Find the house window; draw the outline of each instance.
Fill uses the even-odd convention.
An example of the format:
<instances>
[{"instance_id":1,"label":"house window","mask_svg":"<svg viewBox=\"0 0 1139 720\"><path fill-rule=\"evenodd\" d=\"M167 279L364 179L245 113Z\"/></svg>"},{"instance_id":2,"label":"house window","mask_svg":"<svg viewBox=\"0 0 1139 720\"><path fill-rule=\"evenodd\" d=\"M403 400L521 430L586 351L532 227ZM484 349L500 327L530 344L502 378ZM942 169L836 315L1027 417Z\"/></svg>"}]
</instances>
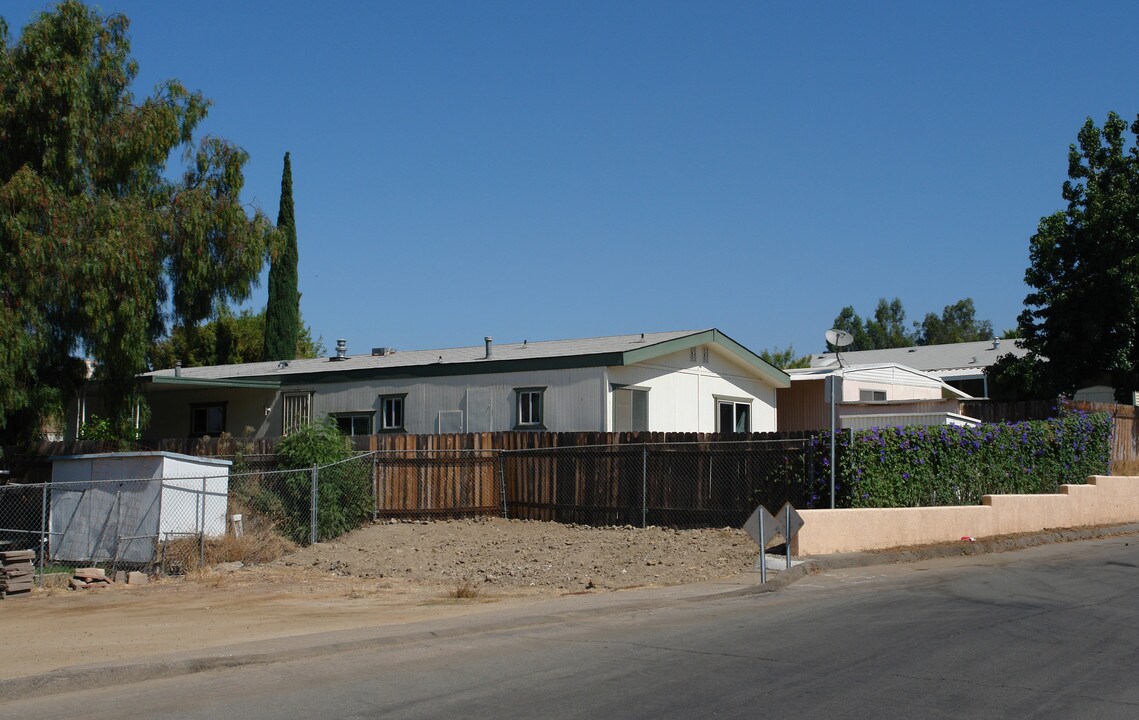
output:
<instances>
[{"instance_id":1,"label":"house window","mask_svg":"<svg viewBox=\"0 0 1139 720\"><path fill-rule=\"evenodd\" d=\"M874 390L860 389L859 394L859 401L887 401L887 395L886 391L878 390Z\"/></svg>"},{"instance_id":2,"label":"house window","mask_svg":"<svg viewBox=\"0 0 1139 720\"><path fill-rule=\"evenodd\" d=\"M335 418L338 428L342 434L352 436L366 436L372 434L372 413L347 413L335 415Z\"/></svg>"},{"instance_id":3,"label":"house window","mask_svg":"<svg viewBox=\"0 0 1139 720\"><path fill-rule=\"evenodd\" d=\"M545 388L516 388L517 403L516 428L525 429L546 429L543 424L544 414L544 408L543 397Z\"/></svg>"},{"instance_id":4,"label":"house window","mask_svg":"<svg viewBox=\"0 0 1139 720\"><path fill-rule=\"evenodd\" d=\"M750 402L745 402L729 400L717 400L717 431L722 433L729 432L744 433L751 432L750 412L751 408Z\"/></svg>"},{"instance_id":5,"label":"house window","mask_svg":"<svg viewBox=\"0 0 1139 720\"><path fill-rule=\"evenodd\" d=\"M191 405L190 436L200 437L208 435L215 436L219 435L225 430L226 410L226 403L200 403Z\"/></svg>"},{"instance_id":6,"label":"house window","mask_svg":"<svg viewBox=\"0 0 1139 720\"><path fill-rule=\"evenodd\" d=\"M405 427L404 402L406 395L380 396L381 410L381 424L380 428L382 432L403 432Z\"/></svg>"},{"instance_id":7,"label":"house window","mask_svg":"<svg viewBox=\"0 0 1139 720\"><path fill-rule=\"evenodd\" d=\"M287 435L295 429L311 422L312 412L311 393L292 393L283 395L283 435Z\"/></svg>"},{"instance_id":8,"label":"house window","mask_svg":"<svg viewBox=\"0 0 1139 720\"><path fill-rule=\"evenodd\" d=\"M613 432L629 432L648 431L648 399L649 391L645 389L628 387L614 387L613 392Z\"/></svg>"}]
</instances>

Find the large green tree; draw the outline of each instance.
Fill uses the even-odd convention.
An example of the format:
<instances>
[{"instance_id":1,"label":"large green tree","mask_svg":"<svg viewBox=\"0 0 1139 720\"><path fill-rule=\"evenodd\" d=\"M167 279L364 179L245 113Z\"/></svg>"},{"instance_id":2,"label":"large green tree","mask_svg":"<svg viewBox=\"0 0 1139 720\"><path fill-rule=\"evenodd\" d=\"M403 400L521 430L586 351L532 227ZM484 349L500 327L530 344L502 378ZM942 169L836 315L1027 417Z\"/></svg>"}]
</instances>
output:
<instances>
[{"instance_id":1,"label":"large green tree","mask_svg":"<svg viewBox=\"0 0 1139 720\"><path fill-rule=\"evenodd\" d=\"M265 317L264 354L267 360L288 360L296 358L298 335L301 326L298 285L298 271L299 255L295 225L290 156L287 152L284 157L279 212L277 226L279 231L278 242L273 250L268 283L268 298Z\"/></svg>"},{"instance_id":2,"label":"large green tree","mask_svg":"<svg viewBox=\"0 0 1139 720\"><path fill-rule=\"evenodd\" d=\"M900 298L894 298L891 302L882 297L878 302L873 317L864 321L851 306L844 307L831 327L851 333L854 342L846 350L870 350L983 340L993 338L993 331L991 321L976 321L973 299L966 298L944 308L942 314L928 313L920 323L913 323L914 331L906 329L906 314ZM833 352L833 347L827 349Z\"/></svg>"},{"instance_id":3,"label":"large green tree","mask_svg":"<svg viewBox=\"0 0 1139 720\"><path fill-rule=\"evenodd\" d=\"M1033 364L1045 359L1043 382L1037 385L1037 392L1072 391L1087 383L1110 381L1122 398L1139 388L1139 149L1135 146L1139 131L1139 119L1130 125L1115 113L1110 113L1101 129L1088 117L1068 153L1068 178L1061 191L1068 208L1043 218L1030 242L1029 265L1024 278L1032 290L1025 299L1025 309L1018 318L1018 327ZM1028 371L1009 375L1031 376Z\"/></svg>"},{"instance_id":4,"label":"large green tree","mask_svg":"<svg viewBox=\"0 0 1139 720\"><path fill-rule=\"evenodd\" d=\"M131 56L126 16L103 15L81 3L68 0L33 19L12 44L5 22L0 24L0 424L21 410L37 415L56 413L69 387L82 377L77 352L94 360L117 422L128 419L136 374L146 369L147 352L171 323L188 327L210 316L221 302L245 300L261 269L271 226L259 213L251 218L240 200L247 153L222 138L194 139L211 103L173 79L159 85L151 96L135 97L130 88L139 68ZM173 180L167 166L174 151L182 149L182 177Z\"/></svg>"},{"instance_id":5,"label":"large green tree","mask_svg":"<svg viewBox=\"0 0 1139 720\"><path fill-rule=\"evenodd\" d=\"M195 326L174 328L168 336L154 346L151 356L151 366L157 368L170 368L179 360L188 367L265 361L265 335L266 313L245 309L236 314L227 307L223 307L213 319ZM314 340L310 329L302 321L292 358L314 358L320 356L326 351L321 337Z\"/></svg>"},{"instance_id":6,"label":"large green tree","mask_svg":"<svg viewBox=\"0 0 1139 720\"><path fill-rule=\"evenodd\" d=\"M934 313L928 313L920 324L916 324L918 345L930 345L991 340L994 336L992 322L987 320L979 321L975 319L975 307L972 298L966 298L946 307L940 316Z\"/></svg>"},{"instance_id":7,"label":"large green tree","mask_svg":"<svg viewBox=\"0 0 1139 720\"><path fill-rule=\"evenodd\" d=\"M899 298L894 298L891 302L882 297L876 306L873 318L863 319L857 314L851 305L843 308L833 322L832 327L850 333L853 338L851 345L841 349L849 351L880 349L911 346L915 343L913 334L907 331L905 325L905 311ZM836 349L828 346L829 351Z\"/></svg>"}]
</instances>

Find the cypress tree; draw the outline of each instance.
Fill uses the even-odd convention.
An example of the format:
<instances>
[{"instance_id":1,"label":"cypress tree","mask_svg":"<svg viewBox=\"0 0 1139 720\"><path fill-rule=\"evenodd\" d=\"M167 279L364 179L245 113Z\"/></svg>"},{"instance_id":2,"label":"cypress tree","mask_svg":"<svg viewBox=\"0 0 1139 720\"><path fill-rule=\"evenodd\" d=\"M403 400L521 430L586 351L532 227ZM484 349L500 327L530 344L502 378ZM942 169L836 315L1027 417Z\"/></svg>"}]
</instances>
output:
<instances>
[{"instance_id":1,"label":"cypress tree","mask_svg":"<svg viewBox=\"0 0 1139 720\"><path fill-rule=\"evenodd\" d=\"M280 235L275 255L272 259L269 275L265 333L265 355L267 360L291 360L295 358L300 324L298 281L298 253L293 204L290 155L285 153L277 227Z\"/></svg>"}]
</instances>

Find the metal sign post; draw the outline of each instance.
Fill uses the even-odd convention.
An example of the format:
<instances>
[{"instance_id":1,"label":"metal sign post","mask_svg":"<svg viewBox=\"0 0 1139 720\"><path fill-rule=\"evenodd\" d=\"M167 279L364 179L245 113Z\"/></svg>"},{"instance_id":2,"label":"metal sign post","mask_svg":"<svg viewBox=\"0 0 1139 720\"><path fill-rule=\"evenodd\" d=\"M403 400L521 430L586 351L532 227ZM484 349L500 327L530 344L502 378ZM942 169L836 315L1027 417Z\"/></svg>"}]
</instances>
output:
<instances>
[{"instance_id":1,"label":"metal sign post","mask_svg":"<svg viewBox=\"0 0 1139 720\"><path fill-rule=\"evenodd\" d=\"M781 530L785 540L786 558L786 568L791 569L791 542L793 537L800 530L804 523L802 518L788 501L780 510L778 515L782 525Z\"/></svg>"},{"instance_id":2,"label":"metal sign post","mask_svg":"<svg viewBox=\"0 0 1139 720\"><path fill-rule=\"evenodd\" d=\"M760 580L761 584L766 582L766 545L779 531L779 524L764 506L759 505L744 524L743 529L760 547Z\"/></svg>"}]
</instances>

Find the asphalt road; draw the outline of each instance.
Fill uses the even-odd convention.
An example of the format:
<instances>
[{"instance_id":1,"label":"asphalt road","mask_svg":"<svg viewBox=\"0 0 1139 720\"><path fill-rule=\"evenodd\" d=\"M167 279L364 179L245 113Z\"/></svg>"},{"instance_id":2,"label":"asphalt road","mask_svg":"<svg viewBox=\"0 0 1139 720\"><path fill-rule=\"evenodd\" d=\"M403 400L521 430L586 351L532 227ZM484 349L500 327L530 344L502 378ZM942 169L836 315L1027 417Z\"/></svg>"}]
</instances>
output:
<instances>
[{"instance_id":1,"label":"asphalt road","mask_svg":"<svg viewBox=\"0 0 1139 720\"><path fill-rule=\"evenodd\" d=\"M298 661L208 672L177 678L23 700L0 706L0 716L16 718L398 718L700 718L704 717L873 718L1139 718L1139 538L1132 537L1055 545L1008 553L835 571L808 577L775 593L675 603L660 608L570 616L541 626L499 630Z\"/></svg>"}]
</instances>

